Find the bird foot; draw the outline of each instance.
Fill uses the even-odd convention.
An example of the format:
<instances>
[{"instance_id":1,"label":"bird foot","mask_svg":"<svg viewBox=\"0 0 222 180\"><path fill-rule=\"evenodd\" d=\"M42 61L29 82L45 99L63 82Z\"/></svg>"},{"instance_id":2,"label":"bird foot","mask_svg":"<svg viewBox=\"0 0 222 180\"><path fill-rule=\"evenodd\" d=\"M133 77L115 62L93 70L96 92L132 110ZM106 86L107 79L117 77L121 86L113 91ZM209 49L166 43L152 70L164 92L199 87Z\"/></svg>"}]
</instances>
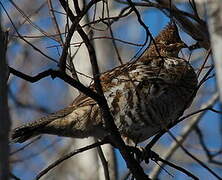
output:
<instances>
[{"instance_id":1,"label":"bird foot","mask_svg":"<svg viewBox=\"0 0 222 180\"><path fill-rule=\"evenodd\" d=\"M139 162L145 161L146 165L147 164L149 163L149 159L153 158L154 154L157 154L149 149L139 146L135 147L131 146L128 146L130 152L134 154L136 160Z\"/></svg>"}]
</instances>

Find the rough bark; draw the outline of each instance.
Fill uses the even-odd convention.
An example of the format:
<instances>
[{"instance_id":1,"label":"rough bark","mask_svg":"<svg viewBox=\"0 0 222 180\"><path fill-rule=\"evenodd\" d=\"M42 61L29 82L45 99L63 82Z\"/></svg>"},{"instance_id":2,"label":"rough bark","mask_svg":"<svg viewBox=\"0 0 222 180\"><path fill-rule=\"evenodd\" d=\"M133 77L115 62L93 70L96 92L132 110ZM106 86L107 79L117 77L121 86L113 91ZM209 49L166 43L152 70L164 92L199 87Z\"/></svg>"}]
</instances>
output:
<instances>
[{"instance_id":1,"label":"rough bark","mask_svg":"<svg viewBox=\"0 0 222 180\"><path fill-rule=\"evenodd\" d=\"M7 38L7 33L3 32L2 31L0 27L0 148L0 173L0 180L8 180L9 178L10 167L9 166L9 138L8 140L9 135L10 125L11 125L9 113L7 95L7 85L8 73L6 61Z\"/></svg>"}]
</instances>

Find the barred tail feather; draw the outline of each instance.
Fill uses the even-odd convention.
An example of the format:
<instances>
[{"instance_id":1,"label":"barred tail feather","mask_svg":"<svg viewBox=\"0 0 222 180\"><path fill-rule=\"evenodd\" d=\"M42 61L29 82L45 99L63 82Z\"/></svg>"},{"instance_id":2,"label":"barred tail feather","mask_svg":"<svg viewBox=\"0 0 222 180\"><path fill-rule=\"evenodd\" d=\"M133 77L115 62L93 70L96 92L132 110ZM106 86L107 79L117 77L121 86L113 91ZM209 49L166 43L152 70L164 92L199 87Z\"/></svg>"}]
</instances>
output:
<instances>
[{"instance_id":1,"label":"barred tail feather","mask_svg":"<svg viewBox=\"0 0 222 180\"><path fill-rule=\"evenodd\" d=\"M32 137L33 137L38 134L34 133L33 132L29 127L20 127L22 128L18 128L14 130L11 136L11 138L12 142L17 143L17 142L21 143L24 142Z\"/></svg>"},{"instance_id":2,"label":"barred tail feather","mask_svg":"<svg viewBox=\"0 0 222 180\"><path fill-rule=\"evenodd\" d=\"M44 133L44 131L47 125L56 120L61 120L62 122L63 117L64 117L70 114L73 110L73 108L72 107L68 107L61 110L47 116L43 117L36 121L31 123L26 124L20 127L16 128L12 131L11 138L12 142L17 142L21 143L29 139L42 133Z\"/></svg>"},{"instance_id":3,"label":"barred tail feather","mask_svg":"<svg viewBox=\"0 0 222 180\"><path fill-rule=\"evenodd\" d=\"M46 123L44 122L32 122L34 123L30 123L17 128L12 131L11 138L12 142L18 143L17 142L21 143L24 142L29 139L40 134L41 133L40 130Z\"/></svg>"},{"instance_id":4,"label":"barred tail feather","mask_svg":"<svg viewBox=\"0 0 222 180\"><path fill-rule=\"evenodd\" d=\"M11 139L13 142L17 142L21 143L31 138L40 134L51 134L61 136L79 138L85 138L93 135L97 137L104 136L104 133L106 133L102 127L103 122L101 120L101 116L100 116L98 107L95 102L89 104L87 100L87 104L78 108L71 106L63 109L40 119L32 123L26 124L13 130L12 132ZM92 118L97 116L97 118ZM90 98L90 102L92 101Z\"/></svg>"}]
</instances>

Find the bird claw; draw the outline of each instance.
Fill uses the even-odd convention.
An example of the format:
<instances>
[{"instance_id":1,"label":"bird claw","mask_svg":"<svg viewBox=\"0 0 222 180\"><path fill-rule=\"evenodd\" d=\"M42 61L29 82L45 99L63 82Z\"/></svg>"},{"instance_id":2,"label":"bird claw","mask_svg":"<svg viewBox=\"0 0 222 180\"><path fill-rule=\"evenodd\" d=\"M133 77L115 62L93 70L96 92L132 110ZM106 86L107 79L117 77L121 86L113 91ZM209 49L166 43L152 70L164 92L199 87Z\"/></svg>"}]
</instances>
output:
<instances>
[{"instance_id":1,"label":"bird claw","mask_svg":"<svg viewBox=\"0 0 222 180\"><path fill-rule=\"evenodd\" d=\"M147 150L146 148L140 146L136 147L128 146L128 147L130 151L130 152L134 154L136 160L139 162L145 161L146 164L150 163L149 162L150 157L151 159L151 154L153 154L151 150Z\"/></svg>"}]
</instances>

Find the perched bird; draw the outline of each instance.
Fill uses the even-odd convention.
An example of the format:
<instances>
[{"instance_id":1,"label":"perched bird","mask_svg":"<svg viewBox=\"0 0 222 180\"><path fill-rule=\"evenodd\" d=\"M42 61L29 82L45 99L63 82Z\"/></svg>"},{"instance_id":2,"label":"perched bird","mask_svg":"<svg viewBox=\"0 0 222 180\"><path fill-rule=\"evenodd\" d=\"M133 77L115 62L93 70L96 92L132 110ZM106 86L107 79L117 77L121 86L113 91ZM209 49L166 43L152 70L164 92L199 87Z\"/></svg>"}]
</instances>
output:
<instances>
[{"instance_id":1,"label":"perched bird","mask_svg":"<svg viewBox=\"0 0 222 180\"><path fill-rule=\"evenodd\" d=\"M101 82L103 90L116 125L125 142L130 142L138 143L147 139L166 127L171 122L175 121L192 102L198 82L194 70L186 60L178 57L178 54L181 49L187 47L180 38L176 25L170 23L155 39L155 40L137 61L127 63L104 73L101 76ZM34 122L26 124L13 130L11 137L14 142L23 142L34 136L42 134L52 134L60 136L79 138L85 138L91 136L101 139L108 135L98 104L91 98L81 93L69 107L42 118ZM90 88L94 89L94 84Z\"/></svg>"}]
</instances>

